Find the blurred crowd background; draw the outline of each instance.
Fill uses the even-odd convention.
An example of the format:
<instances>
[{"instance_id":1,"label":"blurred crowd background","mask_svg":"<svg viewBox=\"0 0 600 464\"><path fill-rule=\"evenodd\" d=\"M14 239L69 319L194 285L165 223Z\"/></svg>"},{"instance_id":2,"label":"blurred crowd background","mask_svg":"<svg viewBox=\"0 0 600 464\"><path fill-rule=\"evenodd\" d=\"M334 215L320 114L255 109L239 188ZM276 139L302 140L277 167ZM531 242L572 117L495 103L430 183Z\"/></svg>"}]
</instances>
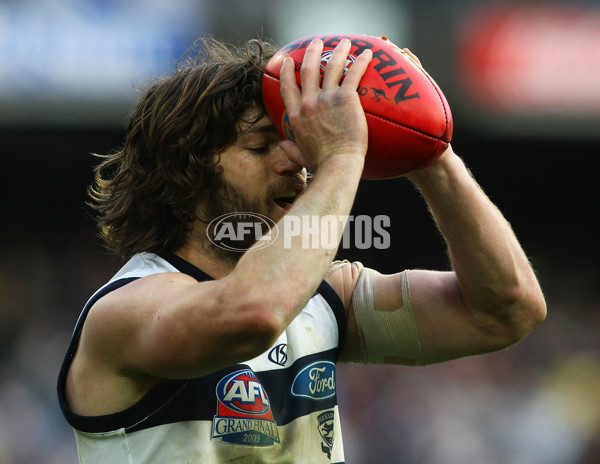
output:
<instances>
[{"instance_id":1,"label":"blurred crowd background","mask_svg":"<svg viewBox=\"0 0 600 464\"><path fill-rule=\"evenodd\" d=\"M600 297L598 201L600 197L600 3L596 1L340 0L252 0L0 0L0 464L76 464L74 436L57 408L55 379L74 324L87 297L117 270L121 262L103 252L91 221L86 218L85 193L95 160L91 153L104 153L122 144L124 125L139 86L152 76L171 71L177 58L200 36L209 34L237 45L258 36L283 44L306 35L331 32L385 35L401 47L410 47L445 92L455 117L454 150L463 157L480 183L511 222L538 273L548 301L548 319L523 342L500 352L420 368L352 365L338 366L338 380L347 463L412 464L591 464L600 462ZM419 196L404 179L362 182L354 213L391 216L392 242L389 250L341 250L339 255L388 273L406 268L448 268L444 246Z\"/></svg>"}]
</instances>

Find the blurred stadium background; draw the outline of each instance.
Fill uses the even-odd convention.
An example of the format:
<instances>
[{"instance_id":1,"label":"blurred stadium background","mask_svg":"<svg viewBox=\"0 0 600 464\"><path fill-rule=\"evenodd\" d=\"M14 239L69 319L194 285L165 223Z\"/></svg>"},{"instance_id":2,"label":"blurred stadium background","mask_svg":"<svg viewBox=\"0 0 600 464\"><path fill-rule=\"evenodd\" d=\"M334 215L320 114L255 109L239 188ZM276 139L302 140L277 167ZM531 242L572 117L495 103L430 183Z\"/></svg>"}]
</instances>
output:
<instances>
[{"instance_id":1,"label":"blurred stadium background","mask_svg":"<svg viewBox=\"0 0 600 464\"><path fill-rule=\"evenodd\" d=\"M76 464L74 436L59 412L55 396L55 378L74 323L86 298L112 275L121 263L103 253L91 222L84 217L85 188L91 180L92 152L103 153L121 144L127 115L135 98L135 88L151 76L171 71L175 60L200 35L210 34L238 45L257 35L283 44L301 36L324 32L353 32L383 35L415 52L446 93L455 117L454 147L513 225L537 270L548 299L549 319L524 341L502 352L422 368L340 365L338 379L347 463L454 464L590 464L600 462L600 251L597 243L600 188L600 5L599 1L351 0L289 0L0 0L0 240L0 464ZM394 236L389 250L345 250L342 255L386 272L404 268L447 268L444 248L419 197L404 180L363 182L354 214L390 214Z\"/></svg>"}]
</instances>

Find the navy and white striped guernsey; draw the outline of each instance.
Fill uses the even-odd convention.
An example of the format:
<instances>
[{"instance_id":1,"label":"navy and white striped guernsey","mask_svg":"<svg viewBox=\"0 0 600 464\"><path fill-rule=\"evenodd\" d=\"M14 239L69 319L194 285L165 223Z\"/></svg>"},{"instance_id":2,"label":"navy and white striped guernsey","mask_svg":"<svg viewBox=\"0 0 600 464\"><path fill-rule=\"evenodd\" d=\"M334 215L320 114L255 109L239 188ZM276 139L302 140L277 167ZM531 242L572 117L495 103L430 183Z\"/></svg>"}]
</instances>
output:
<instances>
[{"instance_id":1,"label":"navy and white striped guernsey","mask_svg":"<svg viewBox=\"0 0 600 464\"><path fill-rule=\"evenodd\" d=\"M85 319L94 302L107 293L143 276L163 272L185 272L200 281L210 280L209 276L176 255L160 255L142 253L136 255L104 286L97 291L86 304L76 326L58 378L58 398L63 414L74 430L80 463L134 464L285 463L344 463L344 455L336 392L335 366L346 317L342 302L330 286L324 281L303 310L293 321L272 347L258 357L198 378L168 381L124 411L102 416L80 416L71 411L66 401L65 390L66 375L75 352Z\"/></svg>"}]
</instances>

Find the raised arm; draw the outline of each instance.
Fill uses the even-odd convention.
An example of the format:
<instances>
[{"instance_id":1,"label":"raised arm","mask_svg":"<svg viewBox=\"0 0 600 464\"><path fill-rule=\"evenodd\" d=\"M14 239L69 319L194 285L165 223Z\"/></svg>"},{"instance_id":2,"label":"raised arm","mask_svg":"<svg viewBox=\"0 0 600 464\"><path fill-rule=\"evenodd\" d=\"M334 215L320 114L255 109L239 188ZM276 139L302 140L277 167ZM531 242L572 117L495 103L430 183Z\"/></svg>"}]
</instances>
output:
<instances>
[{"instance_id":1,"label":"raised arm","mask_svg":"<svg viewBox=\"0 0 600 464\"><path fill-rule=\"evenodd\" d=\"M452 269L448 272L416 270L391 275L373 274L372 283L375 310L393 311L403 306L412 310L421 352L419 360L409 359L408 363L428 364L455 358L498 350L520 340L545 318L546 310L545 300L533 270L509 223L477 184L459 157L449 148L441 158L430 166L407 176L421 192L447 245ZM354 361L361 359L358 329L353 314L353 298L346 299L350 308L349 329L349 342L343 352L342 359ZM336 284L346 287L345 295L352 293L359 276L357 268L340 268L333 278ZM404 358L389 357L390 362L402 362Z\"/></svg>"},{"instance_id":2,"label":"raised arm","mask_svg":"<svg viewBox=\"0 0 600 464\"><path fill-rule=\"evenodd\" d=\"M199 283L186 275L162 274L145 277L100 299L90 313L80 345L80 353L91 353L100 358L109 358L112 365L127 376L146 376L168 378L187 378L202 375L258 355L270 346L303 308L318 286L335 254L335 250L317 247L302 248L302 237L294 236L288 241L281 236L265 249L248 251L233 268L215 275L212 271L225 269L228 265L199 254L203 243L193 238L206 233L201 224L185 250L211 269L204 269L217 280ZM302 216L349 215L361 173L367 146L367 126L356 89L371 57L370 51L359 57L342 82L341 78L350 43L344 40L333 54L321 88L320 61L323 44L319 41L308 48L302 69L302 92L296 82L294 62L286 59L281 70L282 95L298 140L298 145L288 141L268 139L269 152L258 155L248 152L241 136L232 148L238 154L233 162L228 151L221 156L225 177L241 186L252 173L267 172L266 180L271 183L289 181L290 173L299 172L303 165L315 170L312 182L293 204L288 214ZM253 186L264 196L265 185ZM285 235L287 229L279 222L280 235ZM246 171L237 166L244 162Z\"/></svg>"}]
</instances>

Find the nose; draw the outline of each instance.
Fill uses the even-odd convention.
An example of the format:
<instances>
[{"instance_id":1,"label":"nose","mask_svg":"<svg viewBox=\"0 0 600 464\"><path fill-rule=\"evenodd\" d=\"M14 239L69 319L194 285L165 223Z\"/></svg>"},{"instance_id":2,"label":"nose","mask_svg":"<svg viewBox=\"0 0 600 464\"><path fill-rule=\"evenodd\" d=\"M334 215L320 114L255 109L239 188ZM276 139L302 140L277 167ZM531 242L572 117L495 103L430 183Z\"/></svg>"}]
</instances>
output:
<instances>
[{"instance_id":1,"label":"nose","mask_svg":"<svg viewBox=\"0 0 600 464\"><path fill-rule=\"evenodd\" d=\"M275 171L281 175L292 175L299 174L304 178L306 178L306 168L300 164L297 154L292 150L284 148L286 144L279 144L276 150Z\"/></svg>"}]
</instances>

